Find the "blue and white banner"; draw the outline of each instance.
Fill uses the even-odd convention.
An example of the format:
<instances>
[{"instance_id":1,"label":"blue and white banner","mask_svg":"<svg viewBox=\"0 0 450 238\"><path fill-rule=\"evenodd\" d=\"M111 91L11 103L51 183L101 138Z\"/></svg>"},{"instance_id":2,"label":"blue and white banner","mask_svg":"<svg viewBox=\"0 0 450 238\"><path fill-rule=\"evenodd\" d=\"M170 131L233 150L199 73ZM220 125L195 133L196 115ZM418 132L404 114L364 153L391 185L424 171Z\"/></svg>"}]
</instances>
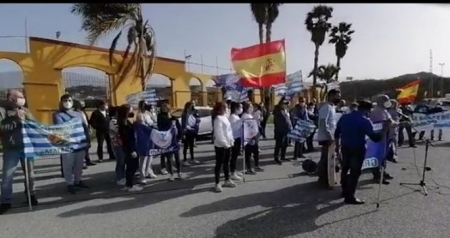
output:
<instances>
[{"instance_id":1,"label":"blue and white banner","mask_svg":"<svg viewBox=\"0 0 450 238\"><path fill-rule=\"evenodd\" d=\"M291 96L302 91L303 87L303 83L302 72L301 70L298 71L292 74L288 75L285 83L274 86L274 91L275 95L280 96Z\"/></svg>"},{"instance_id":2,"label":"blue and white banner","mask_svg":"<svg viewBox=\"0 0 450 238\"><path fill-rule=\"evenodd\" d=\"M415 128L416 129L420 131L422 130L439 129L450 129L450 111L447 111L443 112L435 113L431 114L415 113L414 112L411 118L412 124Z\"/></svg>"},{"instance_id":3,"label":"blue and white banner","mask_svg":"<svg viewBox=\"0 0 450 238\"><path fill-rule=\"evenodd\" d=\"M34 121L25 121L22 126L23 141L24 147L24 156L27 158L34 158L49 155L56 155L70 153L85 149L88 145L88 139L85 133L84 127L81 120L77 119L73 119L65 123L57 125L44 125Z\"/></svg>"},{"instance_id":4,"label":"blue and white banner","mask_svg":"<svg viewBox=\"0 0 450 238\"><path fill-rule=\"evenodd\" d=\"M215 76L212 77L212 80L216 82L216 87L229 87L234 85L239 84L240 78L241 77L234 73L230 73L232 74L227 74Z\"/></svg>"},{"instance_id":5,"label":"blue and white banner","mask_svg":"<svg viewBox=\"0 0 450 238\"><path fill-rule=\"evenodd\" d=\"M288 135L288 137L294 141L299 142L304 142L316 129L316 127L312 122L303 120L297 120L297 121L293 129Z\"/></svg>"},{"instance_id":6,"label":"blue and white banner","mask_svg":"<svg viewBox=\"0 0 450 238\"><path fill-rule=\"evenodd\" d=\"M243 140L243 144L244 146L248 144L253 145L257 143L258 143L260 135L259 126L259 121L256 119L244 119L246 120L242 120L243 124L242 126Z\"/></svg>"},{"instance_id":7,"label":"blue and white banner","mask_svg":"<svg viewBox=\"0 0 450 238\"><path fill-rule=\"evenodd\" d=\"M152 88L143 91L127 95L126 98L126 102L135 108L138 106L139 101L143 100L150 104L156 105L158 100L158 99L156 95L156 89Z\"/></svg>"},{"instance_id":8,"label":"blue and white banner","mask_svg":"<svg viewBox=\"0 0 450 238\"><path fill-rule=\"evenodd\" d=\"M238 103L250 101L249 100L248 95L248 89L242 88L241 90L233 89L228 89L225 94L224 97L225 101L229 99L235 102L240 102Z\"/></svg>"},{"instance_id":9,"label":"blue and white banner","mask_svg":"<svg viewBox=\"0 0 450 238\"><path fill-rule=\"evenodd\" d=\"M170 130L166 131L158 131L158 130L139 123L135 123L134 128L135 128L136 146L136 153L140 156L155 156L167 153L171 153L179 150L179 143L177 139L177 131L174 125Z\"/></svg>"},{"instance_id":10,"label":"blue and white banner","mask_svg":"<svg viewBox=\"0 0 450 238\"><path fill-rule=\"evenodd\" d=\"M379 142L373 142L372 140L368 139L366 145L366 154L365 159L363 163L362 170L374 168L377 168L381 166L386 158L386 154L388 147L388 143L386 140L386 136L383 136L383 139ZM381 131L383 126L382 123L374 123L373 125L375 133Z\"/></svg>"}]
</instances>

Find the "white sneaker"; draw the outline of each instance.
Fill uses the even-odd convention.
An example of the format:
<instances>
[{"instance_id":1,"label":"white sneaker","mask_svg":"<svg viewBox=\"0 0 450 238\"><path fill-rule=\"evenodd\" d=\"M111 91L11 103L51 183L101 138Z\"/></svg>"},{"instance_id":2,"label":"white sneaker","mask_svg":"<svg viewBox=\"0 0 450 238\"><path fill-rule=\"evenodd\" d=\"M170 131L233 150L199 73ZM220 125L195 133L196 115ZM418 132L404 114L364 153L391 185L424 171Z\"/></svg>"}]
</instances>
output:
<instances>
[{"instance_id":1,"label":"white sneaker","mask_svg":"<svg viewBox=\"0 0 450 238\"><path fill-rule=\"evenodd\" d=\"M234 174L240 177L243 177L243 173L239 172L234 172Z\"/></svg>"},{"instance_id":2,"label":"white sneaker","mask_svg":"<svg viewBox=\"0 0 450 238\"><path fill-rule=\"evenodd\" d=\"M182 173L178 173L176 179L182 180L183 178L181 174Z\"/></svg>"},{"instance_id":3,"label":"white sneaker","mask_svg":"<svg viewBox=\"0 0 450 238\"><path fill-rule=\"evenodd\" d=\"M148 182L144 179L140 181L140 184L146 185L147 183Z\"/></svg>"},{"instance_id":4,"label":"white sneaker","mask_svg":"<svg viewBox=\"0 0 450 238\"><path fill-rule=\"evenodd\" d=\"M219 183L215 185L215 190L218 194L219 193L223 191L222 187Z\"/></svg>"},{"instance_id":5,"label":"white sneaker","mask_svg":"<svg viewBox=\"0 0 450 238\"><path fill-rule=\"evenodd\" d=\"M226 180L223 185L223 187L227 187L232 188L236 187L236 185L233 181L229 180Z\"/></svg>"},{"instance_id":6,"label":"white sneaker","mask_svg":"<svg viewBox=\"0 0 450 238\"><path fill-rule=\"evenodd\" d=\"M149 172L149 177L152 178L157 178L157 174L156 176L152 171L150 174Z\"/></svg>"},{"instance_id":7,"label":"white sneaker","mask_svg":"<svg viewBox=\"0 0 450 238\"><path fill-rule=\"evenodd\" d=\"M171 182L175 181L175 178L173 174L171 174L168 180Z\"/></svg>"},{"instance_id":8,"label":"white sneaker","mask_svg":"<svg viewBox=\"0 0 450 238\"><path fill-rule=\"evenodd\" d=\"M161 168L161 174L166 175L168 174L167 169L163 168L162 170Z\"/></svg>"},{"instance_id":9,"label":"white sneaker","mask_svg":"<svg viewBox=\"0 0 450 238\"><path fill-rule=\"evenodd\" d=\"M125 186L126 182L126 180L124 179L120 179L122 180L117 181L117 185L121 186Z\"/></svg>"},{"instance_id":10,"label":"white sneaker","mask_svg":"<svg viewBox=\"0 0 450 238\"><path fill-rule=\"evenodd\" d=\"M201 162L195 159L191 161L193 162L192 163L197 165L201 163Z\"/></svg>"},{"instance_id":11,"label":"white sneaker","mask_svg":"<svg viewBox=\"0 0 450 238\"><path fill-rule=\"evenodd\" d=\"M231 180L235 180L239 181L243 179L235 173L233 173L230 177Z\"/></svg>"},{"instance_id":12,"label":"white sneaker","mask_svg":"<svg viewBox=\"0 0 450 238\"><path fill-rule=\"evenodd\" d=\"M143 190L143 188L139 186L134 186L132 187L127 189L128 192L137 192Z\"/></svg>"},{"instance_id":13,"label":"white sneaker","mask_svg":"<svg viewBox=\"0 0 450 238\"><path fill-rule=\"evenodd\" d=\"M190 163L187 161L183 161L182 165L183 163L183 166L188 167L190 166Z\"/></svg>"}]
</instances>

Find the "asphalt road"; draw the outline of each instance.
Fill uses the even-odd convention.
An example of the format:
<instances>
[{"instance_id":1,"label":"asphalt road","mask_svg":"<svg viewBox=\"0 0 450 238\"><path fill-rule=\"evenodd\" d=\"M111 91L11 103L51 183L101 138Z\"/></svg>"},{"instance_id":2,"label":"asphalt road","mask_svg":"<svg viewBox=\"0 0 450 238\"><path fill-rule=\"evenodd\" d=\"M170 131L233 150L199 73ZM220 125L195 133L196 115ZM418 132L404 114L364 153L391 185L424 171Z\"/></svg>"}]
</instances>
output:
<instances>
[{"instance_id":1,"label":"asphalt road","mask_svg":"<svg viewBox=\"0 0 450 238\"><path fill-rule=\"evenodd\" d=\"M302 175L300 167L291 161L280 166L273 164L273 140L262 141L263 156L262 164L266 171L253 176L247 176L247 181L234 188L228 188L219 194L212 192L214 157L212 145L200 142L195 154L202 164L197 166L182 169L187 179L183 181L167 182L168 176L158 176L140 194L124 192L112 182L114 175L114 162L106 162L86 169L84 176L91 189L72 195L66 194L65 185L59 175L59 159L51 158L37 161L37 179L38 195L42 204L30 213L25 203L22 173L18 173L14 184L16 208L0 217L0 237L11 238L124 238L158 237L171 238L183 237L204 238L221 237L264 238L304 237L325 238L331 237L424 238L450 238L449 215L450 182L449 143L440 142L430 149L429 162L432 171L427 173L427 184L432 185L439 184L439 189L429 187L429 196L423 196L418 186L400 186L398 182L418 182L419 178L414 161L416 156L417 166L421 170L425 146L419 145L417 149L399 148L399 164L388 163L388 170L395 178L390 185L383 186L381 194L382 204L378 211L375 205L378 185L372 183L368 173L362 176L357 194L368 202L360 206L345 205L339 197L340 190L319 190L315 185L316 178ZM318 160L318 152L309 155ZM446 133L445 141L450 141L450 134ZM160 159L156 159L156 171ZM292 155L292 146L288 150Z\"/></svg>"}]
</instances>

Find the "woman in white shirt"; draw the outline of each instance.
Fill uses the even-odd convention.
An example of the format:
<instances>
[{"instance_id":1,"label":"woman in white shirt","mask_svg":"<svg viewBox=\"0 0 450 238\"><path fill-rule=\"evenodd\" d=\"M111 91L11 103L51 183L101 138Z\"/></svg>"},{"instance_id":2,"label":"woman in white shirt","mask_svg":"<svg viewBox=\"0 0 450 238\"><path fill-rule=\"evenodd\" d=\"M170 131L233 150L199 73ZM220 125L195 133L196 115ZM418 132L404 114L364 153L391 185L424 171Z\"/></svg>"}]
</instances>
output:
<instances>
[{"instance_id":1,"label":"woman in white shirt","mask_svg":"<svg viewBox=\"0 0 450 238\"><path fill-rule=\"evenodd\" d=\"M147 183L146 178L154 178L158 177L154 174L152 167L153 156L139 156L139 168L140 182L141 184L145 184ZM148 106L145 101L141 100L138 104L138 112L136 121L137 123L141 123L147 126L155 126L153 125L157 123L152 119L150 112L147 110Z\"/></svg>"},{"instance_id":2,"label":"woman in white shirt","mask_svg":"<svg viewBox=\"0 0 450 238\"><path fill-rule=\"evenodd\" d=\"M217 102L213 109L215 117L213 118L214 130L213 134L214 138L214 143L216 156L215 175L215 192L222 192L222 187L220 184L220 171L223 167L225 178L224 187L234 187L237 185L230 180L229 167L230 157L231 153L231 149L234 143L233 135L231 125L228 119L225 114L226 113L227 105L222 102Z\"/></svg>"},{"instance_id":3,"label":"woman in white shirt","mask_svg":"<svg viewBox=\"0 0 450 238\"><path fill-rule=\"evenodd\" d=\"M229 119L231 125L233 137L234 139L234 144L231 151L230 170L231 174L230 178L233 180L242 180L242 174L236 171L237 158L238 158L240 154L242 139L241 141L242 133L242 122L240 118L240 116L242 113L242 105L239 103L233 102L231 105L231 113Z\"/></svg>"},{"instance_id":4,"label":"woman in white shirt","mask_svg":"<svg viewBox=\"0 0 450 238\"><path fill-rule=\"evenodd\" d=\"M245 173L248 174L255 174L255 170L257 172L261 172L264 170L263 169L259 167L259 152L258 139L260 138L256 138L256 139L247 143L244 147L244 157L246 165L246 169ZM242 120L256 119L252 116L253 112L253 105L249 102L244 102L243 105L243 113L241 117ZM252 154L254 158L255 168L253 171L251 164L251 160Z\"/></svg>"}]
</instances>

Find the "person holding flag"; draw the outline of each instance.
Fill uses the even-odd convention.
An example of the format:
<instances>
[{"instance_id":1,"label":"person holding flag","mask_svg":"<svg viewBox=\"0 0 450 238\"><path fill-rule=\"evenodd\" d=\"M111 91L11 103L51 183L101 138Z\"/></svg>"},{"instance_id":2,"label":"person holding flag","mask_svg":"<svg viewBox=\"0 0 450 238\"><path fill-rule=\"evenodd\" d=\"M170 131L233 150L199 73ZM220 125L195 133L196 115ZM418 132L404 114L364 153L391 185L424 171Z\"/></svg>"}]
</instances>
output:
<instances>
[{"instance_id":1,"label":"person holding flag","mask_svg":"<svg viewBox=\"0 0 450 238\"><path fill-rule=\"evenodd\" d=\"M343 115L338 122L334 134L334 139L336 143L336 152L342 154L342 167L341 176L342 194L345 203L358 205L360 204L364 204L364 201L355 197L355 192L362 168L366 153L366 135L373 141L378 142L382 140L382 133L375 133L373 126L368 116L372 108L372 103L368 101L362 101L358 103L358 110Z\"/></svg>"},{"instance_id":2,"label":"person holding flag","mask_svg":"<svg viewBox=\"0 0 450 238\"><path fill-rule=\"evenodd\" d=\"M246 165L246 169L245 173L248 174L255 174L255 172L262 172L263 170L259 165L259 149L258 142L259 138L255 138L250 141L244 146L244 157ZM252 104L249 102L244 102L243 105L243 113L241 117L241 120L255 120L253 116L252 115L254 109ZM252 168L251 163L251 159L252 155L253 155L255 166L254 171Z\"/></svg>"},{"instance_id":3,"label":"person holding flag","mask_svg":"<svg viewBox=\"0 0 450 238\"><path fill-rule=\"evenodd\" d=\"M236 166L239 155L241 155L242 139L242 121L240 117L240 116L243 112L241 103L233 102L231 105L231 114L229 118L230 124L231 124L232 132L234 140L234 144L231 150L230 170L231 174L230 179L239 181L242 180L243 174L236 172Z\"/></svg>"}]
</instances>

